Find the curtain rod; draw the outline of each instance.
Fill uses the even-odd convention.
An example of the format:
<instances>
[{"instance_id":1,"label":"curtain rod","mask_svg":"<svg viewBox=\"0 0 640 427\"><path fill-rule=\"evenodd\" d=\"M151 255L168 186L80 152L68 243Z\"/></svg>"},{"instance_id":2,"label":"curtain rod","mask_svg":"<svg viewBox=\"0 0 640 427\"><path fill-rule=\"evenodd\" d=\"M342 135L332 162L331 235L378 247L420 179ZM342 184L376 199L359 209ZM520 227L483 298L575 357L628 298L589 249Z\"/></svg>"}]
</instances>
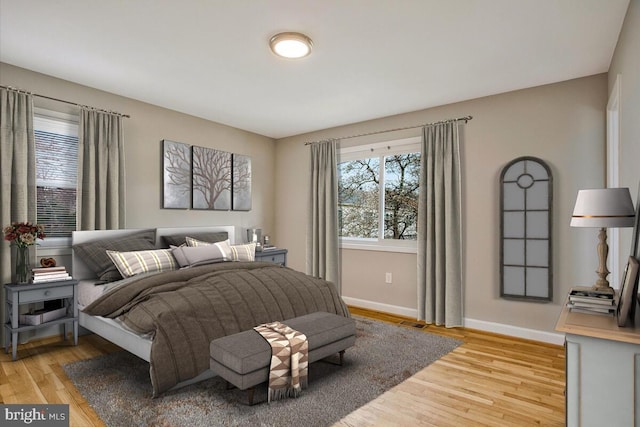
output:
<instances>
[{"instance_id":1,"label":"curtain rod","mask_svg":"<svg viewBox=\"0 0 640 427\"><path fill-rule=\"evenodd\" d=\"M126 118L130 118L129 115L116 112L93 107L80 104L73 102L60 99L43 95L33 93L22 89L16 88L9 86L0 85L0 88L11 90L21 93L25 93L34 96L47 99L72 105L83 108L86 108L105 113L114 114Z\"/></svg>"},{"instance_id":2,"label":"curtain rod","mask_svg":"<svg viewBox=\"0 0 640 427\"><path fill-rule=\"evenodd\" d=\"M474 117L471 116L461 117L452 119L444 120L436 122L424 124L392 129L377 131L366 133L352 135L336 138L330 138L321 140L304 142L306 143L303 145L308 145L334 139L338 139L340 140L353 138L372 135L397 131L417 128L422 127L428 127L444 123L462 121L466 123Z\"/></svg>"}]
</instances>

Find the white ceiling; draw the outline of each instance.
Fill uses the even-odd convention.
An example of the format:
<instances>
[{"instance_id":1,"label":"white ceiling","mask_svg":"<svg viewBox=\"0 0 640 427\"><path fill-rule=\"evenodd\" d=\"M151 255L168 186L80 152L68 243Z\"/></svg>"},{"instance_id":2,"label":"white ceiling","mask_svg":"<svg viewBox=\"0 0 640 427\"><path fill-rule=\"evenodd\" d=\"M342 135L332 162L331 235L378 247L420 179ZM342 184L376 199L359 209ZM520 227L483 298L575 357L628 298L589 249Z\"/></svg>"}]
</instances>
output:
<instances>
[{"instance_id":1,"label":"white ceiling","mask_svg":"<svg viewBox=\"0 0 640 427\"><path fill-rule=\"evenodd\" d=\"M0 0L0 61L275 138L302 133L600 73L608 70L629 0L165 0ZM301 60L282 60L271 53L267 44L271 36L282 31L305 32L315 43L311 56Z\"/></svg>"}]
</instances>

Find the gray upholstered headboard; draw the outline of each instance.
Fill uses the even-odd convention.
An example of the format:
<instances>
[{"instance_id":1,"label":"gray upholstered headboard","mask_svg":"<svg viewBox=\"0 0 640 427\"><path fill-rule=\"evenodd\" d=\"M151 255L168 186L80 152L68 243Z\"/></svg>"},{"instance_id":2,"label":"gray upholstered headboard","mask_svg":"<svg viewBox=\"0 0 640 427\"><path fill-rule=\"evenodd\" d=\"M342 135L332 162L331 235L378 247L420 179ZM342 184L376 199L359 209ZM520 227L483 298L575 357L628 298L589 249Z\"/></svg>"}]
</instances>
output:
<instances>
[{"instance_id":1,"label":"gray upholstered headboard","mask_svg":"<svg viewBox=\"0 0 640 427\"><path fill-rule=\"evenodd\" d=\"M157 248L162 248L164 245L162 237L184 233L186 237L187 235L205 232L227 232L230 242L233 244L237 243L236 238L235 226L194 226L190 227L169 227L150 229L129 229L107 230L73 231L72 236L72 245L110 238L119 237L123 237L143 231L155 230L155 243ZM94 272L90 270L80 257L76 256L75 251L72 254L72 274L74 279L79 280L90 280L96 278Z\"/></svg>"}]
</instances>

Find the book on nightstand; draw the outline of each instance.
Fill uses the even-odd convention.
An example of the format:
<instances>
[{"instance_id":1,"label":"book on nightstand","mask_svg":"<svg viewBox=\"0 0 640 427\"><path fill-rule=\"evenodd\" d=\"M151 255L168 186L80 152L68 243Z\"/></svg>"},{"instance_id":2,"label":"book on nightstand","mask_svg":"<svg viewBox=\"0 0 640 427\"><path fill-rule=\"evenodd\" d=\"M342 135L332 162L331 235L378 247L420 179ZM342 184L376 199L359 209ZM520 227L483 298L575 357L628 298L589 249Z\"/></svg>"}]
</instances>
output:
<instances>
[{"instance_id":1,"label":"book on nightstand","mask_svg":"<svg viewBox=\"0 0 640 427\"><path fill-rule=\"evenodd\" d=\"M589 287L575 287L570 290L567 305L571 312L602 315L615 316L617 308L617 295L613 289L606 289L602 290Z\"/></svg>"},{"instance_id":2,"label":"book on nightstand","mask_svg":"<svg viewBox=\"0 0 640 427\"><path fill-rule=\"evenodd\" d=\"M32 283L36 284L57 281L71 280L69 279L73 278L69 275L64 266L59 266L53 267L32 268Z\"/></svg>"}]
</instances>

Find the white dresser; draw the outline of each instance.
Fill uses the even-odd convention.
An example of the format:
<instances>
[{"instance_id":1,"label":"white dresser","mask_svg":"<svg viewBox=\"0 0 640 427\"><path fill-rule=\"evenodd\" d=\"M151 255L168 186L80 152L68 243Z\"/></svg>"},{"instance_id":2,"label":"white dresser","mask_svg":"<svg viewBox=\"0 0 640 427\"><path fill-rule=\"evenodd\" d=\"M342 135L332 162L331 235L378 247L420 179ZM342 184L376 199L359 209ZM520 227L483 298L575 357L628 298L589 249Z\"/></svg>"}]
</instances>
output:
<instances>
[{"instance_id":1,"label":"white dresser","mask_svg":"<svg viewBox=\"0 0 640 427\"><path fill-rule=\"evenodd\" d=\"M623 328L618 327L616 317L574 313L565 307L562 312L556 325L556 330L565 333L566 363L566 425L570 427L609 426L640 426L640 309L636 310L636 324Z\"/></svg>"}]
</instances>

